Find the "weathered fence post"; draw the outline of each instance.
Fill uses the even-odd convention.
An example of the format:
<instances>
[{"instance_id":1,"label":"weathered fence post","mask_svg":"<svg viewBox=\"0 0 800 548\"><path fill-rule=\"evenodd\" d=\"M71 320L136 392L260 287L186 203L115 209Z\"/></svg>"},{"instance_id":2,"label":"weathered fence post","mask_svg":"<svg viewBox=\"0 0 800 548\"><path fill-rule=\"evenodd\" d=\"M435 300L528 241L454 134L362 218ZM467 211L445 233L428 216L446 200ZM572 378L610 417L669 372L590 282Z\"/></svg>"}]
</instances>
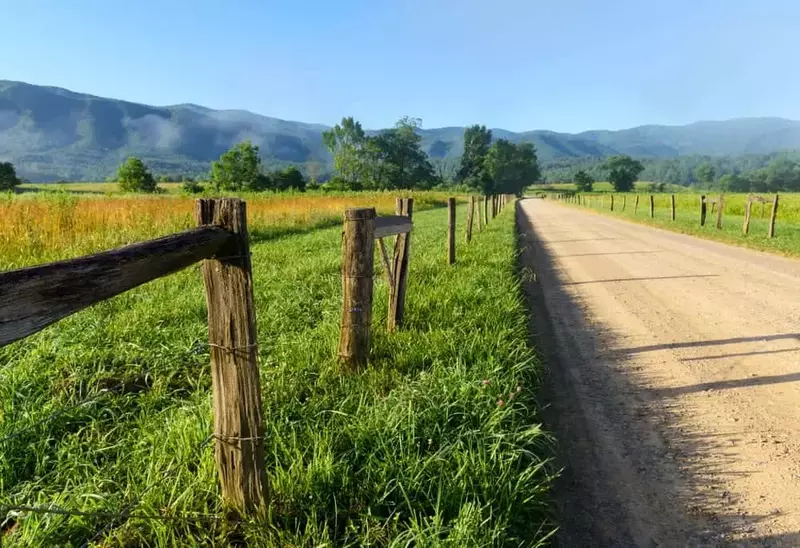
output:
<instances>
[{"instance_id":1,"label":"weathered fence post","mask_svg":"<svg viewBox=\"0 0 800 548\"><path fill-rule=\"evenodd\" d=\"M634 213L635 215L638 211L639 199L639 195L637 194L635 196Z\"/></svg>"},{"instance_id":2,"label":"weathered fence post","mask_svg":"<svg viewBox=\"0 0 800 548\"><path fill-rule=\"evenodd\" d=\"M483 198L483 205L484 223L487 227L488 226L489 220L489 211L488 207L489 199L488 195L484 195Z\"/></svg>"},{"instance_id":3,"label":"weathered fence post","mask_svg":"<svg viewBox=\"0 0 800 548\"><path fill-rule=\"evenodd\" d=\"M650 218L654 218L654 197L652 194L649 196L650 202L649 212L650 214Z\"/></svg>"},{"instance_id":4,"label":"weathered fence post","mask_svg":"<svg viewBox=\"0 0 800 548\"><path fill-rule=\"evenodd\" d=\"M627 195L623 194L622 207L621 209L623 213L624 212L626 208L626 196Z\"/></svg>"},{"instance_id":5,"label":"weathered fence post","mask_svg":"<svg viewBox=\"0 0 800 548\"><path fill-rule=\"evenodd\" d=\"M749 231L750 220L751 216L752 196L748 196L745 209L745 215L742 230L744 235L747 235Z\"/></svg>"},{"instance_id":6,"label":"weathered fence post","mask_svg":"<svg viewBox=\"0 0 800 548\"><path fill-rule=\"evenodd\" d=\"M456 206L455 198L448 198L448 223L447 246L448 265L451 265L455 263L456 254L455 247Z\"/></svg>"},{"instance_id":7,"label":"weathered fence post","mask_svg":"<svg viewBox=\"0 0 800 548\"><path fill-rule=\"evenodd\" d=\"M338 354L343 363L352 368L357 368L367 363L370 351L373 290L375 215L375 208L354 208L345 210L343 237L343 257L342 272L343 300L340 336Z\"/></svg>"},{"instance_id":8,"label":"weathered fence post","mask_svg":"<svg viewBox=\"0 0 800 548\"><path fill-rule=\"evenodd\" d=\"M256 322L246 217L246 204L242 200L230 198L197 200L195 204L195 219L198 225L218 225L235 235L216 253L215 257L204 261L202 267L208 313L209 349L211 360L215 458L224 505L238 514L263 514L267 510L269 495L265 466L264 436L256 329Z\"/></svg>"},{"instance_id":9,"label":"weathered fence post","mask_svg":"<svg viewBox=\"0 0 800 548\"><path fill-rule=\"evenodd\" d=\"M470 195L468 201L467 221L466 228L466 244L471 242L473 222L474 208L474 196Z\"/></svg>"},{"instance_id":10,"label":"weathered fence post","mask_svg":"<svg viewBox=\"0 0 800 548\"><path fill-rule=\"evenodd\" d=\"M478 232L482 232L482 226L481 203L481 197L482 196L478 195L475 201L475 207L477 215L477 224Z\"/></svg>"},{"instance_id":11,"label":"weathered fence post","mask_svg":"<svg viewBox=\"0 0 800 548\"><path fill-rule=\"evenodd\" d=\"M724 206L724 198L722 194L720 194L718 200L717 216L716 223L716 229L722 229L722 222Z\"/></svg>"},{"instance_id":12,"label":"weathered fence post","mask_svg":"<svg viewBox=\"0 0 800 548\"><path fill-rule=\"evenodd\" d=\"M778 207L779 196L776 194L773 201L772 209L770 217L769 226L768 237L773 239L775 231L775 225Z\"/></svg>"},{"instance_id":13,"label":"weathered fence post","mask_svg":"<svg viewBox=\"0 0 800 548\"><path fill-rule=\"evenodd\" d=\"M701 199L700 225L701 227L705 225L707 210L706 196L702 194Z\"/></svg>"},{"instance_id":14,"label":"weathered fence post","mask_svg":"<svg viewBox=\"0 0 800 548\"><path fill-rule=\"evenodd\" d=\"M497 195L492 195L492 219L494 219L498 213L497 208Z\"/></svg>"},{"instance_id":15,"label":"weathered fence post","mask_svg":"<svg viewBox=\"0 0 800 548\"><path fill-rule=\"evenodd\" d=\"M410 248L410 233L401 233L396 236L392 268L394 288L390 293L391 297L389 303L387 323L387 331L391 332L402 326L403 321ZM407 216L410 220L413 215L413 198L396 198L396 214Z\"/></svg>"},{"instance_id":16,"label":"weathered fence post","mask_svg":"<svg viewBox=\"0 0 800 548\"><path fill-rule=\"evenodd\" d=\"M610 211L613 212L614 210L614 194L611 194L610 201Z\"/></svg>"},{"instance_id":17,"label":"weathered fence post","mask_svg":"<svg viewBox=\"0 0 800 548\"><path fill-rule=\"evenodd\" d=\"M671 194L671 220L674 222L676 220L675 199L675 198L674 194Z\"/></svg>"}]
</instances>

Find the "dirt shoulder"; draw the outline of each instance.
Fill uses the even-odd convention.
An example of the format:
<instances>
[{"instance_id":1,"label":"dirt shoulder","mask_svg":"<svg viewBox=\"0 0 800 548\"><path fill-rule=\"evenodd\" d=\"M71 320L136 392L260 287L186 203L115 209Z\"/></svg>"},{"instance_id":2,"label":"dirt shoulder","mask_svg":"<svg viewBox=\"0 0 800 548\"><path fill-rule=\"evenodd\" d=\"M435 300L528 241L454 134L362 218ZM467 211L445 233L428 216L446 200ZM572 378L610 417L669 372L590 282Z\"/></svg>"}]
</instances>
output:
<instances>
[{"instance_id":1,"label":"dirt shoulder","mask_svg":"<svg viewBox=\"0 0 800 548\"><path fill-rule=\"evenodd\" d=\"M563 546L669 546L737 544L760 546L800 546L800 385L800 262L614 220L532 198L519 204L526 286L534 311L532 328L550 363L546 394L549 405L545 419L558 438L566 469L557 494L563 524L560 539Z\"/></svg>"}]
</instances>

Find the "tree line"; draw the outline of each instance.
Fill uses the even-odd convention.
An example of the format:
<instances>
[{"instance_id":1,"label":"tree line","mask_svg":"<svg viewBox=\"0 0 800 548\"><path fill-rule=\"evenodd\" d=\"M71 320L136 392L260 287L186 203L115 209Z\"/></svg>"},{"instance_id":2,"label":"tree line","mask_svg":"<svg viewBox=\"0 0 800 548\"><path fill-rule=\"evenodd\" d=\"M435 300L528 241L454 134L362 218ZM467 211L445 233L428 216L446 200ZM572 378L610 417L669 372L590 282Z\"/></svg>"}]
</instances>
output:
<instances>
[{"instance_id":1,"label":"tree line","mask_svg":"<svg viewBox=\"0 0 800 548\"><path fill-rule=\"evenodd\" d=\"M404 116L393 128L371 136L366 133L359 122L348 116L330 130L323 133L323 142L332 154L335 174L326 185L330 188L357 190L429 189L443 185L456 184L487 195L505 193L520 194L524 188L538 180L540 174L535 147L529 143L516 144L504 139L493 140L492 132L484 126L474 125L464 130L464 150L456 170L451 170L445 163L437 162L436 167L421 146L422 138L419 133L421 120Z\"/></svg>"},{"instance_id":2,"label":"tree line","mask_svg":"<svg viewBox=\"0 0 800 548\"><path fill-rule=\"evenodd\" d=\"M757 192L800 191L800 151L784 151L769 154L734 156L716 156L696 155L656 159L639 159L642 169L638 179L653 182L733 192ZM608 176L607 159L596 157L559 159L549 162L542 172L546 182L573 182L580 171L594 180L605 180Z\"/></svg>"}]
</instances>

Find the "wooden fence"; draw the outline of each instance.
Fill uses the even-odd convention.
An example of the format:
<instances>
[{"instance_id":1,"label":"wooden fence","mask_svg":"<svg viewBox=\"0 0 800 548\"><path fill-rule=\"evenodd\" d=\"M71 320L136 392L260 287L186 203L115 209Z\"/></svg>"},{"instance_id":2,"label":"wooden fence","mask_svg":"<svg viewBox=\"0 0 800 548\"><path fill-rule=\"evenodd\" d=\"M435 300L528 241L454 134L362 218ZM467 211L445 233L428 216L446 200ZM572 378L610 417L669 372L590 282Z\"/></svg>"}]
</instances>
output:
<instances>
[{"instance_id":1,"label":"wooden fence","mask_svg":"<svg viewBox=\"0 0 800 548\"><path fill-rule=\"evenodd\" d=\"M768 202L772 204L767 233L767 238L774 238L779 200L779 195L775 194L773 198L767 198L759 196L749 195L746 203L744 220L742 230L744 236L749 234L752 207L753 203L761 203L761 217L764 218L764 207ZM708 204L711 204L711 214L716 213L715 227L722 230L725 205L725 196L721 194L714 198L708 198L704 195L700 196L699 204L700 210L699 220L700 226L705 226L708 212ZM568 192L555 195L558 200L579 205L607 209L605 195L583 195L572 192ZM675 194L670 194L670 220L676 222L676 209ZM649 194L649 218L655 218L655 207L654 194ZM638 214L639 195L635 194L634 215ZM614 194L609 194L610 198L609 210L614 212ZM625 212L626 195L622 194L622 211Z\"/></svg>"},{"instance_id":2,"label":"wooden fence","mask_svg":"<svg viewBox=\"0 0 800 548\"><path fill-rule=\"evenodd\" d=\"M256 322L245 202L237 198L197 199L195 211L196 228L149 241L83 257L0 273L0 347L17 341L91 305L201 261L208 311L208 332L212 374L215 456L223 503L235 515L265 515L270 499L265 466L264 431L257 347ZM370 354L375 243L377 239L389 291L387 329L390 333L403 325L413 208L412 198L397 198L395 216L377 217L374 208L347 209L344 214L342 279L343 297L338 355L345 368L356 369L366 364ZM489 224L489 201L492 219L511 201L511 195L483 196L483 222L478 199L478 230ZM448 199L448 264L455 264L455 198ZM471 242L476 199L469 196L466 241ZM393 256L389 258L384 239L395 235Z\"/></svg>"}]
</instances>

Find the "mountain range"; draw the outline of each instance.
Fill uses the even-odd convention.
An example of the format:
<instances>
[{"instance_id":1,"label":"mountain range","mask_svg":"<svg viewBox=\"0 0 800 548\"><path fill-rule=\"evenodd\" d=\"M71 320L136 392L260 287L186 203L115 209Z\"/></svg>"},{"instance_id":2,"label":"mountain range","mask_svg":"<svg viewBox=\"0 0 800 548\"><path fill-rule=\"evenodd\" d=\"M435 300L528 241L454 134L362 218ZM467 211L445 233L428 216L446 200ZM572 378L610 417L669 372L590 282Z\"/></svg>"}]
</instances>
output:
<instances>
[{"instance_id":1,"label":"mountain range","mask_svg":"<svg viewBox=\"0 0 800 548\"><path fill-rule=\"evenodd\" d=\"M331 158L320 137L326 125L281 120L242 110L215 110L191 104L158 107L78 93L60 88L0 80L0 161L14 162L19 176L35 181L72 180L102 180L114 174L119 164L129 155L140 156L156 174L200 174L208 171L211 162L235 143L247 139L260 146L264 162L269 168L294 164L305 165L322 174L330 169ZM659 158L693 154L716 155L761 154L800 147L800 122L778 118L743 118L724 121L698 122L681 126L648 125L616 131L596 130L573 134L539 130L516 133L493 128L494 137L535 144L542 163L565 158L625 154L641 158ZM432 158L457 158L463 150L462 126L420 130L424 148Z\"/></svg>"}]
</instances>

